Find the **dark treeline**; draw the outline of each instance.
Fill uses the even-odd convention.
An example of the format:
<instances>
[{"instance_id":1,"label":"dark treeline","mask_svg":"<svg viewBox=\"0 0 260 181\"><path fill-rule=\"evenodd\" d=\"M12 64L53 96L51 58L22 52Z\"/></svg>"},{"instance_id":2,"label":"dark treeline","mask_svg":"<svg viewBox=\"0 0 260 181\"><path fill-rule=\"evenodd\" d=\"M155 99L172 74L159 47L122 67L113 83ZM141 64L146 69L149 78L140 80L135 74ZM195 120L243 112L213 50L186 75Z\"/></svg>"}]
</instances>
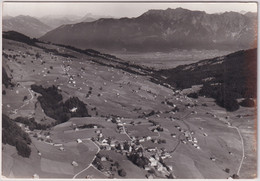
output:
<instances>
[{"instance_id":1,"label":"dark treeline","mask_svg":"<svg viewBox=\"0 0 260 181\"><path fill-rule=\"evenodd\" d=\"M14 121L4 114L2 116L2 140L3 144L8 144L16 147L18 154L24 157L29 157L31 152L31 150L29 146L27 145L31 144L31 140L28 134L23 131Z\"/></svg>"},{"instance_id":2,"label":"dark treeline","mask_svg":"<svg viewBox=\"0 0 260 181\"><path fill-rule=\"evenodd\" d=\"M4 67L2 67L2 82L5 86L7 88L10 86L8 85L13 86L14 86L12 82L11 83L11 78L9 78L6 71Z\"/></svg>"},{"instance_id":3,"label":"dark treeline","mask_svg":"<svg viewBox=\"0 0 260 181\"><path fill-rule=\"evenodd\" d=\"M34 129L42 130L46 130L46 129L51 127L51 125L40 124L36 122L34 118L32 118L18 117L13 120L16 122L22 123L29 127L29 128L32 132Z\"/></svg>"},{"instance_id":4,"label":"dark treeline","mask_svg":"<svg viewBox=\"0 0 260 181\"><path fill-rule=\"evenodd\" d=\"M233 53L226 56L210 59L205 60L195 63L188 65L182 65L177 67L173 69L163 70L157 72L157 76L162 75L167 77L165 81L169 84L176 87L180 89L189 88L194 85L203 85L200 91L199 90L199 95L210 97L214 98L219 106L226 108L227 111L234 111L239 108L239 104L237 101L238 98L256 98L257 66L257 49L251 49L249 50L244 50ZM197 95L195 95L189 95L193 97Z\"/></svg>"},{"instance_id":5,"label":"dark treeline","mask_svg":"<svg viewBox=\"0 0 260 181\"><path fill-rule=\"evenodd\" d=\"M63 98L58 89L54 86L48 88L44 88L40 85L41 86L35 85L31 85L32 90L36 92L41 94L42 95L38 97L38 101L40 102L41 106L44 111L46 115L56 120L58 124L61 123L68 121L71 117L88 117L91 115L89 115L86 107L85 104L76 97L74 97L70 98L63 103ZM69 111L74 108L78 108L75 112Z\"/></svg>"}]
</instances>

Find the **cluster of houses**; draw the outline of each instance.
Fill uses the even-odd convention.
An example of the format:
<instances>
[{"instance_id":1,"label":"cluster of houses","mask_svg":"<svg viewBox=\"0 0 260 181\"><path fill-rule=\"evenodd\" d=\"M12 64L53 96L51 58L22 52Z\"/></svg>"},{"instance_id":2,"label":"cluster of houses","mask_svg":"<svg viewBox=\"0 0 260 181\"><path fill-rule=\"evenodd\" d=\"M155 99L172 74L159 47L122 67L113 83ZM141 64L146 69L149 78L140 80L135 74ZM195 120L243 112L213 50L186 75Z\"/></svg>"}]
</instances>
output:
<instances>
[{"instance_id":1,"label":"cluster of houses","mask_svg":"<svg viewBox=\"0 0 260 181\"><path fill-rule=\"evenodd\" d=\"M113 150L116 152L126 156L130 156L133 152L137 152L141 147L142 152L139 152L140 156L144 156L148 158L150 162L151 163L143 168L148 171L149 170L154 169L158 171L167 175L172 171L172 166L167 166L162 164L161 161L168 158L172 158L169 152L162 148L152 147L148 147L144 148L140 143L147 141L154 140L151 136L138 137L130 136L131 140L122 142L109 138L105 138L102 133L102 130L96 129L95 133L97 134L97 138L92 138L92 141L94 141L99 145L100 149L109 150ZM117 125L122 132L124 131L122 127L123 127L123 123L122 123L120 118L113 119L108 117L107 121L109 122L113 120ZM136 143L138 142L139 144Z\"/></svg>"}]
</instances>

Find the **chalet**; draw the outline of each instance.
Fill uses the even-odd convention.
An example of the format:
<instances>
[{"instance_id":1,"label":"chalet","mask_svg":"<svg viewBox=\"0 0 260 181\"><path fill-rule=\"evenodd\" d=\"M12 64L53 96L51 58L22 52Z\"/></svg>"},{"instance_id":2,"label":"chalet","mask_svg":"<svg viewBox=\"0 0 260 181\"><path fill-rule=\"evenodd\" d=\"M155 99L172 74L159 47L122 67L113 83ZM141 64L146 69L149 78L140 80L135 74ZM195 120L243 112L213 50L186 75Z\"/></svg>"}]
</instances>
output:
<instances>
[{"instance_id":1,"label":"chalet","mask_svg":"<svg viewBox=\"0 0 260 181\"><path fill-rule=\"evenodd\" d=\"M147 141L151 140L151 138L152 137L148 136L146 138Z\"/></svg>"},{"instance_id":2,"label":"chalet","mask_svg":"<svg viewBox=\"0 0 260 181\"><path fill-rule=\"evenodd\" d=\"M59 150L61 151L65 151L64 147L60 147Z\"/></svg>"},{"instance_id":3,"label":"chalet","mask_svg":"<svg viewBox=\"0 0 260 181\"><path fill-rule=\"evenodd\" d=\"M103 135L104 134L100 133L98 135L99 138L103 137Z\"/></svg>"},{"instance_id":4,"label":"chalet","mask_svg":"<svg viewBox=\"0 0 260 181\"><path fill-rule=\"evenodd\" d=\"M138 142L144 142L146 140L143 138L138 140L140 141Z\"/></svg>"},{"instance_id":5,"label":"chalet","mask_svg":"<svg viewBox=\"0 0 260 181\"><path fill-rule=\"evenodd\" d=\"M112 120L112 118L107 118L106 120L107 122L111 122Z\"/></svg>"},{"instance_id":6,"label":"chalet","mask_svg":"<svg viewBox=\"0 0 260 181\"><path fill-rule=\"evenodd\" d=\"M101 130L96 130L95 133L100 134L101 132Z\"/></svg>"},{"instance_id":7,"label":"chalet","mask_svg":"<svg viewBox=\"0 0 260 181\"><path fill-rule=\"evenodd\" d=\"M101 159L101 161L107 161L106 157L104 156L102 156Z\"/></svg>"},{"instance_id":8,"label":"chalet","mask_svg":"<svg viewBox=\"0 0 260 181\"><path fill-rule=\"evenodd\" d=\"M156 150L156 148L148 148L147 151L150 152L155 152Z\"/></svg>"},{"instance_id":9,"label":"chalet","mask_svg":"<svg viewBox=\"0 0 260 181\"><path fill-rule=\"evenodd\" d=\"M210 160L215 161L216 161L216 158L214 157L210 157Z\"/></svg>"},{"instance_id":10,"label":"chalet","mask_svg":"<svg viewBox=\"0 0 260 181\"><path fill-rule=\"evenodd\" d=\"M92 127L95 129L99 128L95 125Z\"/></svg>"},{"instance_id":11,"label":"chalet","mask_svg":"<svg viewBox=\"0 0 260 181\"><path fill-rule=\"evenodd\" d=\"M54 143L53 146L62 146L62 144L60 143Z\"/></svg>"},{"instance_id":12,"label":"chalet","mask_svg":"<svg viewBox=\"0 0 260 181\"><path fill-rule=\"evenodd\" d=\"M76 112L78 108L76 107L72 107L74 108L70 109L70 112Z\"/></svg>"},{"instance_id":13,"label":"chalet","mask_svg":"<svg viewBox=\"0 0 260 181\"><path fill-rule=\"evenodd\" d=\"M75 140L78 142L76 143L82 143L82 140L80 139Z\"/></svg>"},{"instance_id":14,"label":"chalet","mask_svg":"<svg viewBox=\"0 0 260 181\"><path fill-rule=\"evenodd\" d=\"M136 140L136 137L132 136L131 138L132 140Z\"/></svg>"},{"instance_id":15,"label":"chalet","mask_svg":"<svg viewBox=\"0 0 260 181\"><path fill-rule=\"evenodd\" d=\"M131 152L132 152L132 148L133 150L132 146L130 146L128 151Z\"/></svg>"},{"instance_id":16,"label":"chalet","mask_svg":"<svg viewBox=\"0 0 260 181\"><path fill-rule=\"evenodd\" d=\"M208 136L207 133L203 133L203 136L206 136L204 137Z\"/></svg>"},{"instance_id":17,"label":"chalet","mask_svg":"<svg viewBox=\"0 0 260 181\"><path fill-rule=\"evenodd\" d=\"M174 138L176 138L176 134L174 133L170 135Z\"/></svg>"},{"instance_id":18,"label":"chalet","mask_svg":"<svg viewBox=\"0 0 260 181\"><path fill-rule=\"evenodd\" d=\"M161 157L162 159L171 158L171 155L167 152L161 155Z\"/></svg>"},{"instance_id":19,"label":"chalet","mask_svg":"<svg viewBox=\"0 0 260 181\"><path fill-rule=\"evenodd\" d=\"M123 123L119 123L116 125L120 126L123 126Z\"/></svg>"},{"instance_id":20,"label":"chalet","mask_svg":"<svg viewBox=\"0 0 260 181\"><path fill-rule=\"evenodd\" d=\"M121 123L121 121L119 117L116 118L116 123Z\"/></svg>"},{"instance_id":21,"label":"chalet","mask_svg":"<svg viewBox=\"0 0 260 181\"><path fill-rule=\"evenodd\" d=\"M195 143L199 143L198 142L196 138L193 138L193 142Z\"/></svg>"},{"instance_id":22,"label":"chalet","mask_svg":"<svg viewBox=\"0 0 260 181\"><path fill-rule=\"evenodd\" d=\"M174 170L173 169L173 167L169 165L170 166L167 166L170 171Z\"/></svg>"},{"instance_id":23,"label":"chalet","mask_svg":"<svg viewBox=\"0 0 260 181\"><path fill-rule=\"evenodd\" d=\"M158 161L154 159L156 158L151 157L149 159L150 162L150 166L157 166L158 162Z\"/></svg>"},{"instance_id":24,"label":"chalet","mask_svg":"<svg viewBox=\"0 0 260 181\"><path fill-rule=\"evenodd\" d=\"M103 139L101 143L101 145L106 146L108 145L108 143L107 139Z\"/></svg>"},{"instance_id":25,"label":"chalet","mask_svg":"<svg viewBox=\"0 0 260 181\"><path fill-rule=\"evenodd\" d=\"M111 150L111 146L110 145L106 145L106 150L109 150L107 151Z\"/></svg>"},{"instance_id":26,"label":"chalet","mask_svg":"<svg viewBox=\"0 0 260 181\"><path fill-rule=\"evenodd\" d=\"M148 171L151 169L148 165L145 165L144 168L147 172Z\"/></svg>"},{"instance_id":27,"label":"chalet","mask_svg":"<svg viewBox=\"0 0 260 181\"><path fill-rule=\"evenodd\" d=\"M33 176L34 179L39 179L39 175L35 173Z\"/></svg>"},{"instance_id":28,"label":"chalet","mask_svg":"<svg viewBox=\"0 0 260 181\"><path fill-rule=\"evenodd\" d=\"M160 156L157 154L154 155L154 156L157 161L161 160L160 159Z\"/></svg>"},{"instance_id":29,"label":"chalet","mask_svg":"<svg viewBox=\"0 0 260 181\"><path fill-rule=\"evenodd\" d=\"M77 165L78 167L78 163L76 161L72 161L72 163L71 164L76 167Z\"/></svg>"},{"instance_id":30,"label":"chalet","mask_svg":"<svg viewBox=\"0 0 260 181\"><path fill-rule=\"evenodd\" d=\"M186 138L190 136L189 135L187 131L183 133L185 134L184 135Z\"/></svg>"},{"instance_id":31,"label":"chalet","mask_svg":"<svg viewBox=\"0 0 260 181\"><path fill-rule=\"evenodd\" d=\"M159 170L160 172L163 171L163 166L160 164L158 164L156 168L158 172Z\"/></svg>"},{"instance_id":32,"label":"chalet","mask_svg":"<svg viewBox=\"0 0 260 181\"><path fill-rule=\"evenodd\" d=\"M115 147L115 141L111 141L110 144L111 147Z\"/></svg>"},{"instance_id":33,"label":"chalet","mask_svg":"<svg viewBox=\"0 0 260 181\"><path fill-rule=\"evenodd\" d=\"M159 142L157 141L159 140L155 139L151 141L156 144Z\"/></svg>"}]
</instances>

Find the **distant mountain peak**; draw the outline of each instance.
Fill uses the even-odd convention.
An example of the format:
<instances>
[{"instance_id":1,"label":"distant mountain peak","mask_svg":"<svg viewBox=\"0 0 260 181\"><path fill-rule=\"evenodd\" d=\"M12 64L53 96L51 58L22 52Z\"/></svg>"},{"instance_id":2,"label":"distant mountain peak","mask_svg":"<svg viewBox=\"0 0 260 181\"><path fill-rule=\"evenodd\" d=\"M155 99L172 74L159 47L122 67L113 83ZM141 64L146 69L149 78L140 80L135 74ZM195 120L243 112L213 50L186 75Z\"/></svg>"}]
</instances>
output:
<instances>
[{"instance_id":1,"label":"distant mountain peak","mask_svg":"<svg viewBox=\"0 0 260 181\"><path fill-rule=\"evenodd\" d=\"M41 36L47 32L51 30L51 28L47 25L42 22L36 18L32 17L28 15L19 15L15 17L11 17L4 19L3 17L3 31L11 31L11 30L19 32L28 36L31 37L37 38Z\"/></svg>"},{"instance_id":2,"label":"distant mountain peak","mask_svg":"<svg viewBox=\"0 0 260 181\"><path fill-rule=\"evenodd\" d=\"M90 23L79 23L72 26L67 25L49 32L40 39L47 41L75 46L81 48L111 49L115 50L122 49L133 51L143 49L143 51L152 51L171 50L175 48L187 49L192 48L205 49L240 49L247 48L251 45L255 38L254 27L254 20L250 16L246 16L236 12L227 12L220 14L208 14L203 11L194 11L182 8L177 8L173 9L169 8L164 10L156 9L149 10L136 18L119 18L121 19L108 18L100 19Z\"/></svg>"}]
</instances>

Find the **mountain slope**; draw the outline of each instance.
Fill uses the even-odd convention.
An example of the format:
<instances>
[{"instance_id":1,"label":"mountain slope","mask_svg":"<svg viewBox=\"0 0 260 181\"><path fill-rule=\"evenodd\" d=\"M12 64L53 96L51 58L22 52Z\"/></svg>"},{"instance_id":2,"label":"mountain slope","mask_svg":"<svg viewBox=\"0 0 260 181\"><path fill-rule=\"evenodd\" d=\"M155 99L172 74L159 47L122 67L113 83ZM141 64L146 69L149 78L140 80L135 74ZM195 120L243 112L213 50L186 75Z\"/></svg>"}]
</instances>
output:
<instances>
[{"instance_id":1,"label":"mountain slope","mask_svg":"<svg viewBox=\"0 0 260 181\"><path fill-rule=\"evenodd\" d=\"M228 48L237 49L251 48L255 35L254 31L255 19L235 12L228 12L221 14L210 14L200 11L191 11L186 9L178 8L177 9L157 10L150 10L136 18L131 18L111 19L113 18L102 19L92 22L84 22L72 25L65 25L47 33L41 37L41 40L70 45L82 48L95 48L113 50L123 50L121 49L144 51L170 50L174 48L194 48L213 49L211 48L226 49Z\"/></svg>"},{"instance_id":2,"label":"mountain slope","mask_svg":"<svg viewBox=\"0 0 260 181\"><path fill-rule=\"evenodd\" d=\"M38 19L29 16L25 16L21 15L20 16L4 18L3 21L3 31L9 31L11 30L19 32L26 35L30 37L37 38L41 36L52 29L52 28L38 20Z\"/></svg>"}]
</instances>

